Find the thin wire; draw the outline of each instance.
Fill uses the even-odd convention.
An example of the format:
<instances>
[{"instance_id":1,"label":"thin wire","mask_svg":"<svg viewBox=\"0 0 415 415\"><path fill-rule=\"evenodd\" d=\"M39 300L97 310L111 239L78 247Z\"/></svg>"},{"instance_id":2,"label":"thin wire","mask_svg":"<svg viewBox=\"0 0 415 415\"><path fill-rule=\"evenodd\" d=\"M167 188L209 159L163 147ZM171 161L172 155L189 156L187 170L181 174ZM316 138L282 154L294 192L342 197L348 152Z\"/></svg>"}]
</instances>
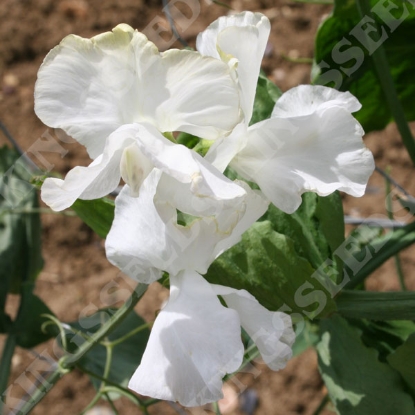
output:
<instances>
[{"instance_id":1,"label":"thin wire","mask_svg":"<svg viewBox=\"0 0 415 415\"><path fill-rule=\"evenodd\" d=\"M403 193L407 196L412 196L401 186L387 173L383 170L377 166L375 168L376 171L392 184L397 188Z\"/></svg>"},{"instance_id":2,"label":"thin wire","mask_svg":"<svg viewBox=\"0 0 415 415\"><path fill-rule=\"evenodd\" d=\"M174 21L171 15L170 10L169 2L168 0L164 0L162 1L163 5L163 11L165 14L169 23L172 32L179 42L185 47L189 47L189 45L181 36L178 32L175 25Z\"/></svg>"},{"instance_id":3,"label":"thin wire","mask_svg":"<svg viewBox=\"0 0 415 415\"><path fill-rule=\"evenodd\" d=\"M32 172L39 172L40 170L38 166L31 160L18 144L16 140L13 137L5 125L0 121L0 129L8 140L10 141L14 148L24 159L28 166Z\"/></svg>"},{"instance_id":4,"label":"thin wire","mask_svg":"<svg viewBox=\"0 0 415 415\"><path fill-rule=\"evenodd\" d=\"M374 227L389 228L399 228L403 227L407 225L407 223L401 221L388 219L376 218L371 219L371 218L354 217L354 216L345 215L344 220L346 224L355 225L360 225L362 224Z\"/></svg>"},{"instance_id":5,"label":"thin wire","mask_svg":"<svg viewBox=\"0 0 415 415\"><path fill-rule=\"evenodd\" d=\"M175 403L173 402L167 401L168 405L173 409L180 415L187 415L187 413L179 406Z\"/></svg>"}]
</instances>

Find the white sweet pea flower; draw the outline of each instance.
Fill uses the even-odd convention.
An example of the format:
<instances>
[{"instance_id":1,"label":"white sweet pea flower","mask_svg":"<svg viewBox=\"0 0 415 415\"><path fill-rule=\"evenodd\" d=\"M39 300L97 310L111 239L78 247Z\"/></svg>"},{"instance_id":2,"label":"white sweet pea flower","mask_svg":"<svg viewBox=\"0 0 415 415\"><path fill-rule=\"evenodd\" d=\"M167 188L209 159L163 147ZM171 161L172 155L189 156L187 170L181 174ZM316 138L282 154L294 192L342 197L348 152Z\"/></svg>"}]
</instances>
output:
<instances>
[{"instance_id":1,"label":"white sweet pea flower","mask_svg":"<svg viewBox=\"0 0 415 415\"><path fill-rule=\"evenodd\" d=\"M313 192L325 197L338 189L358 198L364 194L367 182L374 169L373 155L364 145L362 139L364 131L351 112L360 109L360 103L348 92L340 92L326 87L301 85L283 94L276 104L270 119L252 125L239 136L237 131L217 145L213 145L206 158L222 171L226 167L222 155L225 154L230 166L246 179L256 182L270 201L286 213L293 213L301 204L301 195L305 192Z\"/></svg>"},{"instance_id":2,"label":"white sweet pea flower","mask_svg":"<svg viewBox=\"0 0 415 415\"><path fill-rule=\"evenodd\" d=\"M128 189L124 188L116 200L115 218L106 242L107 258L129 276L141 282L148 283L161 277L164 270L170 274L170 299L157 317L151 332L149 342L140 364L130 381L129 387L138 393L156 398L180 402L183 406L197 406L220 399L222 395L222 379L225 374L236 371L242 363L243 355L240 327L244 328L256 343L265 362L273 369L281 369L290 357L294 335L289 316L279 312L270 312L263 307L246 291L210 284L201 276L218 255L238 242L243 232L267 210L268 203L259 192L253 191L244 183L239 183L246 191L245 197L235 200L232 205L221 202L223 208L214 215L195 218L186 227L177 223L177 209L170 197L175 182L158 169L154 169L144 181L138 197L134 198ZM181 207L184 211L197 199L189 190L177 189L182 196ZM219 294L229 306L225 308L218 299Z\"/></svg>"},{"instance_id":3,"label":"white sweet pea flower","mask_svg":"<svg viewBox=\"0 0 415 415\"><path fill-rule=\"evenodd\" d=\"M258 77L260 70L261 63L267 43L270 31L270 23L268 18L260 13L245 12L233 15L220 17L214 22L203 32L198 35L196 42L197 49L202 55L214 57L228 63L230 67L234 69L236 78L237 78L241 97L241 107L244 113L244 117L245 123L249 123L252 113L255 96Z\"/></svg>"},{"instance_id":4,"label":"white sweet pea flower","mask_svg":"<svg viewBox=\"0 0 415 415\"><path fill-rule=\"evenodd\" d=\"M188 132L206 139L215 139L220 136L227 135L240 120L239 97L238 89L227 65L215 59L201 56L198 52L183 50L172 50L162 53L144 36L123 23L110 32L87 39L72 35L67 37L47 55L39 71L35 89L35 112L47 126L62 129L86 147L89 154L94 160L89 167L77 167L69 172L65 180L46 179L42 189L42 199L55 210L61 210L71 205L77 198L92 199L106 195L118 185L121 176L131 187L133 194L137 195L142 182L154 166L160 166L164 161L163 157L149 156L142 148L150 144L166 154L175 150L188 160L192 158L184 148L178 150L164 149L169 141L162 135L176 131ZM184 167L176 160L175 171L188 179L189 169L185 160L180 161ZM193 168L192 176L200 179L199 168ZM171 164L163 169L169 174Z\"/></svg>"},{"instance_id":5,"label":"white sweet pea flower","mask_svg":"<svg viewBox=\"0 0 415 415\"><path fill-rule=\"evenodd\" d=\"M359 110L361 106L357 99L347 92L340 92L327 87L301 85L283 94L277 102L270 118L248 127L252 112L255 92L260 66L268 35L266 17L258 13L244 12L233 16L221 17L198 36L197 48L202 53L229 62L231 55L236 62L235 69L238 75L242 106L245 114L244 122L238 124L231 134L216 141L205 157L222 172L229 165L245 179L256 182L270 201L279 208L288 213L293 213L301 203L301 196L304 192L311 191L326 197L337 189L355 196L363 196L368 179L374 169L373 155L364 145L362 140L363 130L351 113ZM234 41L239 37L248 39L249 47L245 47L245 42Z\"/></svg>"}]
</instances>

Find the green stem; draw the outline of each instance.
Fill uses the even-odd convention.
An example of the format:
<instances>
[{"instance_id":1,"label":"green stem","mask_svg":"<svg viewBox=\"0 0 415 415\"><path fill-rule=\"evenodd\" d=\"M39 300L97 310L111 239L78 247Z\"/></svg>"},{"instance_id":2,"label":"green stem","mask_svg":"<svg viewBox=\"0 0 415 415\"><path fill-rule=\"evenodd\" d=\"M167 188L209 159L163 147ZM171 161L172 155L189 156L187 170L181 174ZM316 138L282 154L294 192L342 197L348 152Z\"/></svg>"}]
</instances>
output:
<instances>
[{"instance_id":1,"label":"green stem","mask_svg":"<svg viewBox=\"0 0 415 415\"><path fill-rule=\"evenodd\" d=\"M349 318L376 320L382 321L391 320L415 320L415 292L377 292L350 290L344 290L335 298L339 315Z\"/></svg>"},{"instance_id":2,"label":"green stem","mask_svg":"<svg viewBox=\"0 0 415 415\"><path fill-rule=\"evenodd\" d=\"M106 348L107 355L106 356L106 360L103 377L105 379L104 380L101 384L101 388L105 387L106 383L106 380L109 376L110 371L111 367L113 351L113 346L111 345L107 345Z\"/></svg>"},{"instance_id":3,"label":"green stem","mask_svg":"<svg viewBox=\"0 0 415 415\"><path fill-rule=\"evenodd\" d=\"M59 380L61 376L74 368L78 361L123 321L132 310L146 290L148 285L142 284L138 284L129 298L115 313L106 323L102 325L100 329L90 337L89 341L84 342L73 355L64 355L59 361L58 367L49 377L46 382L41 384L36 390L30 400L23 406L19 415L26 415L44 396L54 385Z\"/></svg>"},{"instance_id":4,"label":"green stem","mask_svg":"<svg viewBox=\"0 0 415 415\"><path fill-rule=\"evenodd\" d=\"M76 367L81 371L89 376L106 383L106 385L103 391L110 392L115 392L121 394L129 399L138 406L144 406L144 402L139 399L134 393L127 389L107 379L102 376L88 370L83 367Z\"/></svg>"},{"instance_id":5,"label":"green stem","mask_svg":"<svg viewBox=\"0 0 415 415\"><path fill-rule=\"evenodd\" d=\"M406 286L401 261L399 256L397 253L394 258L395 262L395 266L399 281L401 290L404 291L408 291Z\"/></svg>"},{"instance_id":6,"label":"green stem","mask_svg":"<svg viewBox=\"0 0 415 415\"><path fill-rule=\"evenodd\" d=\"M99 391L94 397L91 401L84 409L81 413L81 415L85 415L87 411L88 411L93 408L96 404L101 398L101 392Z\"/></svg>"},{"instance_id":7,"label":"green stem","mask_svg":"<svg viewBox=\"0 0 415 415\"><path fill-rule=\"evenodd\" d=\"M213 3L220 6L228 9L229 10L233 10L232 7L225 3L218 0L212 0Z\"/></svg>"},{"instance_id":8,"label":"green stem","mask_svg":"<svg viewBox=\"0 0 415 415\"><path fill-rule=\"evenodd\" d=\"M216 415L221 415L221 414L218 402L213 402L212 405L213 410L215 414Z\"/></svg>"},{"instance_id":9,"label":"green stem","mask_svg":"<svg viewBox=\"0 0 415 415\"><path fill-rule=\"evenodd\" d=\"M36 388L29 400L24 404L20 410L19 415L25 415L29 413L37 403L41 401L46 394L58 381L63 375L63 373L59 367L47 378L47 379L40 384L38 388Z\"/></svg>"},{"instance_id":10,"label":"green stem","mask_svg":"<svg viewBox=\"0 0 415 415\"><path fill-rule=\"evenodd\" d=\"M122 343L129 338L150 327L154 324L154 322L150 322L142 325L133 330L121 337L111 342L106 343L103 345L114 347Z\"/></svg>"},{"instance_id":11,"label":"green stem","mask_svg":"<svg viewBox=\"0 0 415 415\"><path fill-rule=\"evenodd\" d=\"M393 212L392 199L390 195L391 193L391 187L389 179L385 179L386 201L386 208L388 217L390 220L394 220ZM396 271L397 273L401 289L404 291L408 291L405 284L405 280L402 268L400 258L398 253L394 257ZM386 171L388 175L390 174L389 167Z\"/></svg>"},{"instance_id":12,"label":"green stem","mask_svg":"<svg viewBox=\"0 0 415 415\"><path fill-rule=\"evenodd\" d=\"M0 395L7 389L8 381L10 373L12 359L14 352L16 344L16 334L11 334L7 336L4 346L0 363ZM2 410L3 402L0 398L0 414L4 412Z\"/></svg>"},{"instance_id":13,"label":"green stem","mask_svg":"<svg viewBox=\"0 0 415 415\"><path fill-rule=\"evenodd\" d=\"M151 398L149 399L144 402L144 406L147 407L148 407L161 401L159 399Z\"/></svg>"},{"instance_id":14,"label":"green stem","mask_svg":"<svg viewBox=\"0 0 415 415\"><path fill-rule=\"evenodd\" d=\"M119 414L117 409L116 408L114 403L110 397L108 393L105 392L104 395L109 403L114 413L114 415L118 415Z\"/></svg>"},{"instance_id":15,"label":"green stem","mask_svg":"<svg viewBox=\"0 0 415 415\"><path fill-rule=\"evenodd\" d=\"M387 260L399 252L415 242L415 222L413 222L393 232L392 235L387 234L369 244L372 251L377 253L356 273L354 277L345 287L346 289L350 289L354 288L364 281L369 275L383 264ZM368 256L370 254L369 246L365 246L364 249Z\"/></svg>"},{"instance_id":16,"label":"green stem","mask_svg":"<svg viewBox=\"0 0 415 415\"><path fill-rule=\"evenodd\" d=\"M413 163L415 166L415 142L410 129L401 103L398 96L391 73L385 50L382 44L372 54L373 63L389 108L392 115L396 123L404 144ZM361 18L368 16L374 20L371 11L371 5L370 0L357 0L357 5ZM376 33L380 33L378 29Z\"/></svg>"},{"instance_id":17,"label":"green stem","mask_svg":"<svg viewBox=\"0 0 415 415\"><path fill-rule=\"evenodd\" d=\"M323 411L330 399L328 394L326 394L322 399L319 405L313 413L313 415L320 415L322 411Z\"/></svg>"},{"instance_id":18,"label":"green stem","mask_svg":"<svg viewBox=\"0 0 415 415\"><path fill-rule=\"evenodd\" d=\"M245 351L243 361L239 369L235 372L227 375L223 378L223 382L225 382L233 377L239 372L247 365L253 361L255 359L260 356L260 354L255 343L252 343Z\"/></svg>"},{"instance_id":19,"label":"green stem","mask_svg":"<svg viewBox=\"0 0 415 415\"><path fill-rule=\"evenodd\" d=\"M132 310L146 290L148 285L143 284L139 284L133 292L130 297L115 313L106 323L102 325L100 329L90 337L90 339L81 345L76 353L71 356L68 355L61 358L60 362L62 367L70 369L74 367L77 362L123 321Z\"/></svg>"}]
</instances>

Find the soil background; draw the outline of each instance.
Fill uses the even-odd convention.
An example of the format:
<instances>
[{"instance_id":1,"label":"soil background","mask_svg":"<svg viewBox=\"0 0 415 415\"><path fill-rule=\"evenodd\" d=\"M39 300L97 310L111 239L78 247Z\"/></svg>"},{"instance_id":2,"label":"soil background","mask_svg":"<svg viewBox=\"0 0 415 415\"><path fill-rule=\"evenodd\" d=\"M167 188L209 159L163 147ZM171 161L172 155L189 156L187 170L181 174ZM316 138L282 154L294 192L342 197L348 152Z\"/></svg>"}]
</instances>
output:
<instances>
[{"instance_id":1,"label":"soil background","mask_svg":"<svg viewBox=\"0 0 415 415\"><path fill-rule=\"evenodd\" d=\"M43 158L31 157L42 168L53 167L54 171L64 174L76 165L87 165L90 161L83 147L75 143L64 143L57 138L56 132L43 125L34 114L33 94L37 71L48 51L70 33L88 37L110 30L119 23L126 23L143 32L163 50L173 36L159 0L0 0L0 118L24 151L33 150L38 139L43 140ZM53 214L42 214L44 268L37 281L36 292L62 321L71 321L105 306L121 304L134 284L106 261L103 241L76 217ZM222 411L231 414L254 413L258 415L312 415L326 392L318 372L316 355L311 349L290 361L285 369L279 372L272 372L260 364L228 383L229 399L239 403L236 408ZM272 31L263 64L264 71L283 91L302 83L310 83L311 64L292 62L301 58L313 58L314 39L319 23L331 11L331 6L305 4L287 0L229 0L227 4L235 11L249 10L262 12L271 19ZM79 414L94 396L94 390L87 376L75 370L63 378L31 413L35 415ZM413 169L394 125L389 125L385 131L369 134L366 138L366 145L374 152L377 164L383 168L390 167L392 176L411 193L415 194ZM219 16L228 13L228 9L208 1L173 1L172 15L182 37L192 46L198 33ZM344 197L345 213L358 218L386 216L384 179L375 173L370 182L366 196L360 199ZM18 349L13 359L11 381L22 375L41 352L54 356L53 341L31 350ZM153 284L136 310L148 321L153 320L168 292L157 284ZM366 282L370 290L399 290L399 285L393 263L389 261ZM140 414L140 410L123 397L115 403L120 414ZM150 407L149 414L167 414L184 413L164 402ZM412 252L408 250L402 254L404 274L408 275L413 269L415 260ZM258 397L258 406L254 412L247 411L249 404L253 395ZM8 306L10 313L14 312L18 299L10 295ZM107 404L100 402L94 414L107 414ZM405 221L410 219L397 206L396 218ZM11 391L14 399L27 393L21 388ZM415 278L407 278L408 288L415 289ZM189 5L198 5L201 11L194 15ZM328 415L333 413L328 406L321 414ZM0 145L8 141L0 134ZM194 409L195 414L204 412ZM180 47L177 41L173 46Z\"/></svg>"}]
</instances>

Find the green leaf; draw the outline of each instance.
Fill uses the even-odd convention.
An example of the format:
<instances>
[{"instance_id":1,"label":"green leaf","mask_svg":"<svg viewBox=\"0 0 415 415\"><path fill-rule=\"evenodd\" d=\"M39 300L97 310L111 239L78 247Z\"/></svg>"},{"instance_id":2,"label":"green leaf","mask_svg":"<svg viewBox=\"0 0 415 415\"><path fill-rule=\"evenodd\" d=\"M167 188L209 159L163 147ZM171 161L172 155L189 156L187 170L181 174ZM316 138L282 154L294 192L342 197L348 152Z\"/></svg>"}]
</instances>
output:
<instances>
[{"instance_id":1,"label":"green leaf","mask_svg":"<svg viewBox=\"0 0 415 415\"><path fill-rule=\"evenodd\" d=\"M250 125L254 124L258 122L269 118L275 105L275 103L282 94L278 87L268 79L264 73L261 73L258 80L254 104L252 117L250 121Z\"/></svg>"},{"instance_id":2,"label":"green leaf","mask_svg":"<svg viewBox=\"0 0 415 415\"><path fill-rule=\"evenodd\" d=\"M402 346L398 347L396 351L387 358L390 365L396 370L397 370L415 395L415 333L413 333L406 341Z\"/></svg>"},{"instance_id":3,"label":"green leaf","mask_svg":"<svg viewBox=\"0 0 415 415\"><path fill-rule=\"evenodd\" d=\"M39 344L45 342L55 334L51 331L43 332L41 328L43 323L47 322L47 317L44 315L53 315L52 311L47 306L42 300L33 293L33 284L29 283L24 285L22 290L21 303L17 317L11 329L12 333L16 335L16 344L21 347L26 348L32 348Z\"/></svg>"},{"instance_id":4,"label":"green leaf","mask_svg":"<svg viewBox=\"0 0 415 415\"><path fill-rule=\"evenodd\" d=\"M39 206L36 191L30 183L31 173L25 170L25 166L16 151L5 146L0 149L0 272L0 331L6 331L10 325L10 318L5 314L4 309L7 293L20 293L23 282L34 281L44 265L41 254L41 228L39 215L36 211Z\"/></svg>"},{"instance_id":5,"label":"green leaf","mask_svg":"<svg viewBox=\"0 0 415 415\"><path fill-rule=\"evenodd\" d=\"M292 348L293 356L296 356L302 353L309 348L316 345L320 339L318 332L318 326L315 324L308 322L310 321L305 321L304 324L298 324L295 331L296 336L295 341Z\"/></svg>"},{"instance_id":6,"label":"green leaf","mask_svg":"<svg viewBox=\"0 0 415 415\"><path fill-rule=\"evenodd\" d=\"M314 268L318 268L328 257L338 262L338 270L341 270L341 263L339 258L333 256L334 251L340 246L344 239L344 224L342 204L338 192L326 197L321 197L313 193L306 193L302 196L303 201L299 209L292 214L287 214L272 205L267 212L260 220L269 220L273 225L274 230L290 237L298 254L309 261Z\"/></svg>"},{"instance_id":7,"label":"green leaf","mask_svg":"<svg viewBox=\"0 0 415 415\"><path fill-rule=\"evenodd\" d=\"M146 347L150 332L148 328L144 328L143 330L129 337L121 343L114 346L112 354L112 360L109 374L107 379L111 382L126 387L130 378L140 363L143 354ZM96 332L101 326L117 310L109 308L97 312L92 315L69 324L76 330L89 336ZM106 347L102 345L98 344L89 351L79 362L79 366L102 377L104 372L107 354ZM141 326L147 323L133 311L109 334L107 341L114 341L122 337ZM83 343L84 339L80 334L68 337L70 344L78 346ZM91 376L92 382L96 388L99 388L101 381ZM111 395L112 400L118 397Z\"/></svg>"},{"instance_id":8,"label":"green leaf","mask_svg":"<svg viewBox=\"0 0 415 415\"><path fill-rule=\"evenodd\" d=\"M404 292L379 292L351 290L343 289L340 294L336 297L336 302L339 313L348 318L362 318L381 321L388 320L415 320L415 292L406 291Z\"/></svg>"},{"instance_id":9,"label":"green leaf","mask_svg":"<svg viewBox=\"0 0 415 415\"><path fill-rule=\"evenodd\" d=\"M415 322L403 320L393 321L373 321L358 319L360 320L351 320L351 324L357 327L362 333L362 342L368 347L376 349L379 353L378 357L380 361L387 362L387 357L403 344L410 335L415 332Z\"/></svg>"},{"instance_id":10,"label":"green leaf","mask_svg":"<svg viewBox=\"0 0 415 415\"><path fill-rule=\"evenodd\" d=\"M77 199L71 207L82 220L102 238L106 238L107 235L111 227L114 217L115 205L113 201L107 198L100 198L102 199L88 200Z\"/></svg>"},{"instance_id":11,"label":"green leaf","mask_svg":"<svg viewBox=\"0 0 415 415\"><path fill-rule=\"evenodd\" d=\"M346 288L353 288L361 284L364 280L368 276L379 267L388 259L414 243L415 241L415 221L405 226L394 231L385 234L377 238L372 239L368 245L363 245L361 251L353 253L353 256L350 256L350 262L346 261L346 266L354 267L353 263L360 263L359 267L357 272L352 272L353 277L350 282L346 285Z\"/></svg>"},{"instance_id":12,"label":"green leaf","mask_svg":"<svg viewBox=\"0 0 415 415\"><path fill-rule=\"evenodd\" d=\"M373 50L369 45L366 49L360 28L370 30L371 22L367 27L360 17L355 2L349 1L336 1L334 12L320 27L316 37L315 52L314 83L332 86L343 91L348 90L357 97L364 107L355 115L366 132L382 129L391 121L392 117L387 105L370 55ZM386 52L395 86L404 109L407 120L415 120L415 107L413 103L413 97L415 93L415 84L413 78L415 67L413 35L415 34L415 10L411 2L385 2L377 0L371 0L373 14L378 25L381 29L382 33L373 32L368 35L376 42L384 37L383 46ZM403 15L402 22L398 22L395 30L391 31L390 26L394 24L393 18L386 12L387 5L396 5L396 9L391 11L392 16L399 18Z\"/></svg>"},{"instance_id":13,"label":"green leaf","mask_svg":"<svg viewBox=\"0 0 415 415\"><path fill-rule=\"evenodd\" d=\"M274 231L272 222L263 221L256 223L243 234L241 242L225 252L214 261L205 277L209 282L228 286L238 289L245 289L255 296L267 309L300 312L311 318L318 317L332 313L335 309L334 301L328 296L320 282L313 277L314 270L308 261L296 252L294 242L288 237Z\"/></svg>"},{"instance_id":14,"label":"green leaf","mask_svg":"<svg viewBox=\"0 0 415 415\"><path fill-rule=\"evenodd\" d=\"M388 365L379 361L376 350L368 348L362 344L359 331L348 324L347 321L338 316L321 321L321 340L317 346L319 368L331 399L337 410L342 415L366 415L370 414L383 415L411 415L415 414L414 404L410 396L405 392L403 383L399 375Z\"/></svg>"}]
</instances>

